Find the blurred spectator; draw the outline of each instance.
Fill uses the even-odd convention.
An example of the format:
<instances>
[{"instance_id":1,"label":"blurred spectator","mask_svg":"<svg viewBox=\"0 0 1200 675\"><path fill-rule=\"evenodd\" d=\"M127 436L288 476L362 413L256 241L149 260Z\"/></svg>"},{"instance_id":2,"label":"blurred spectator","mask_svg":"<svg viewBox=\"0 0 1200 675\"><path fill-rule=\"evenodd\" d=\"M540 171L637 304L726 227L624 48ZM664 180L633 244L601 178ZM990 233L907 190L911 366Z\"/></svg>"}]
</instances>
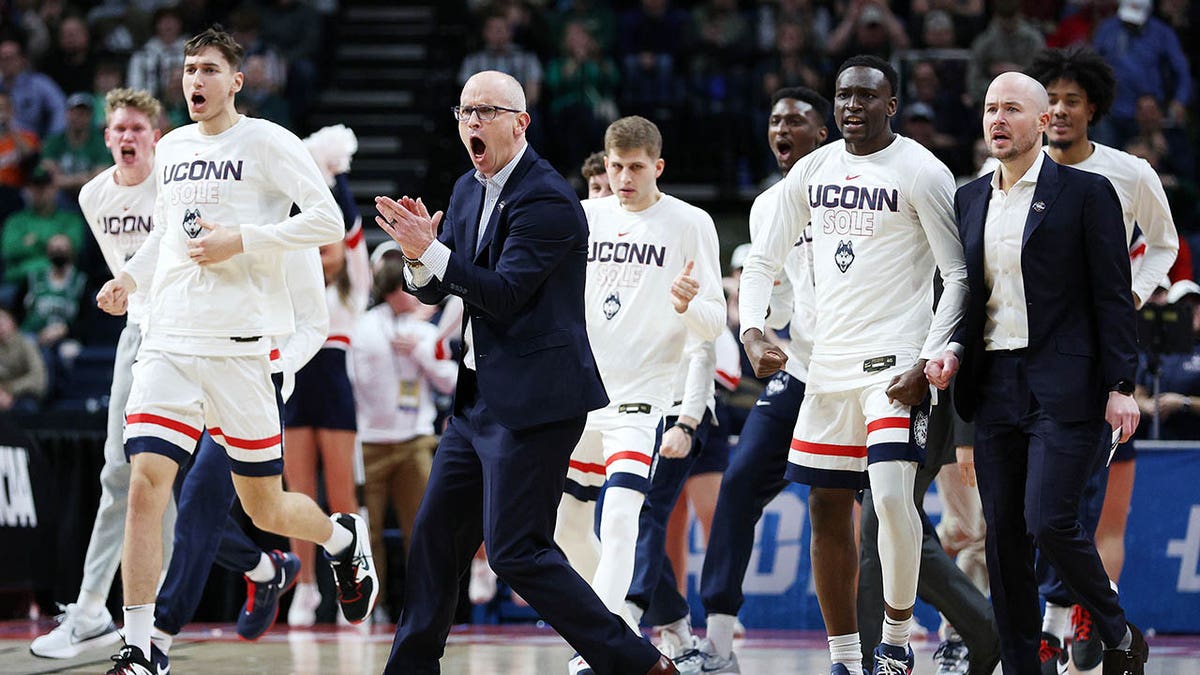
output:
<instances>
[{"instance_id":1,"label":"blurred spectator","mask_svg":"<svg viewBox=\"0 0 1200 675\"><path fill-rule=\"evenodd\" d=\"M1200 36L1197 31L1200 26L1200 8L1196 7L1190 0L1158 0L1158 16L1172 28L1183 45L1195 45ZM1191 70L1195 71L1200 60L1200 53L1193 47L1186 52Z\"/></svg>"},{"instance_id":2,"label":"blurred spectator","mask_svg":"<svg viewBox=\"0 0 1200 675\"><path fill-rule=\"evenodd\" d=\"M105 145L102 132L93 127L93 99L91 94L80 92L68 97L67 126L64 132L47 137L42 153L42 165L51 175L60 191L60 205L63 209L78 211L78 197L80 188L93 177L112 164L111 154Z\"/></svg>"},{"instance_id":3,"label":"blurred spectator","mask_svg":"<svg viewBox=\"0 0 1200 675\"><path fill-rule=\"evenodd\" d=\"M583 162L580 173L587 186L587 199L595 199L605 197L613 194L607 173L603 151L596 151L589 155Z\"/></svg>"},{"instance_id":4,"label":"blurred spectator","mask_svg":"<svg viewBox=\"0 0 1200 675\"><path fill-rule=\"evenodd\" d=\"M239 111L251 116L267 119L286 128L291 128L292 120L288 102L281 97L269 74L270 67L267 57L260 55L246 57L242 67L244 75L243 88L238 94L236 102Z\"/></svg>"},{"instance_id":5,"label":"blurred spectator","mask_svg":"<svg viewBox=\"0 0 1200 675\"><path fill-rule=\"evenodd\" d=\"M981 0L912 0L908 17L910 34L917 41L917 30L922 31L922 37L928 32L929 17L936 15L943 17L950 22L950 34L963 40L963 43L954 42L949 46L962 47L984 29L986 22L985 3Z\"/></svg>"},{"instance_id":6,"label":"blurred spectator","mask_svg":"<svg viewBox=\"0 0 1200 675\"><path fill-rule=\"evenodd\" d=\"M934 10L925 14L921 24L922 30L918 44L922 47L928 49L953 49L959 47L954 21L947 12L940 10Z\"/></svg>"},{"instance_id":7,"label":"blurred spectator","mask_svg":"<svg viewBox=\"0 0 1200 675\"><path fill-rule=\"evenodd\" d=\"M164 77L176 66L182 66L184 59L184 49L187 39L182 32L182 20L175 8L165 7L155 11L153 17L154 36L149 39L142 48L133 53L128 64L126 83L129 88L147 90L153 97L162 98Z\"/></svg>"},{"instance_id":8,"label":"blurred spectator","mask_svg":"<svg viewBox=\"0 0 1200 675\"><path fill-rule=\"evenodd\" d=\"M64 0L16 0L11 3L6 3L5 7L12 5L9 16L5 16L23 37L25 49L32 62L40 64L51 46L58 25L65 10Z\"/></svg>"},{"instance_id":9,"label":"blurred spectator","mask_svg":"<svg viewBox=\"0 0 1200 675\"><path fill-rule=\"evenodd\" d=\"M126 0L103 0L88 11L86 16L88 25L91 29L94 43L99 50L112 54L126 56L131 54L150 37L151 18Z\"/></svg>"},{"instance_id":10,"label":"blurred spectator","mask_svg":"<svg viewBox=\"0 0 1200 675\"><path fill-rule=\"evenodd\" d=\"M787 87L804 86L817 91L824 91L823 57L817 50L801 24L788 21L778 24L775 31L776 40L775 49L759 66L757 73L759 88L756 97L760 108L768 106L775 91Z\"/></svg>"},{"instance_id":11,"label":"blurred spectator","mask_svg":"<svg viewBox=\"0 0 1200 675\"><path fill-rule=\"evenodd\" d=\"M604 56L582 22L573 22L566 25L563 37L563 55L550 62L545 73L549 128L573 130L552 138L559 147L556 159L559 166L575 166L588 154L589 150L602 142L604 130L619 115L615 101L621 76L614 62Z\"/></svg>"},{"instance_id":12,"label":"blurred spectator","mask_svg":"<svg viewBox=\"0 0 1200 675\"><path fill-rule=\"evenodd\" d=\"M793 23L799 25L805 33L804 41L808 46L821 45L827 41L833 23L829 8L823 4L816 6L812 0L778 0L778 2L759 2L755 28L758 49L764 53L769 53L778 47L778 32L784 23Z\"/></svg>"},{"instance_id":13,"label":"blurred spectator","mask_svg":"<svg viewBox=\"0 0 1200 675\"><path fill-rule=\"evenodd\" d=\"M261 14L251 6L237 8L230 16L231 34L244 51L244 57L247 61L252 57L260 57L262 62L261 71L261 86L265 86L276 92L281 92L287 81L287 64L279 52L265 42L261 36Z\"/></svg>"},{"instance_id":14,"label":"blurred spectator","mask_svg":"<svg viewBox=\"0 0 1200 675\"><path fill-rule=\"evenodd\" d=\"M57 234L51 237L46 247L46 256L49 262L48 267L32 272L26 283L23 302L26 311L20 329L35 338L47 369L50 391L54 393L63 392L66 382L66 373L80 349L79 343L69 337L73 334L87 280L86 275L74 265L75 254L71 241L66 235Z\"/></svg>"},{"instance_id":15,"label":"blurred spectator","mask_svg":"<svg viewBox=\"0 0 1200 675\"><path fill-rule=\"evenodd\" d=\"M1096 140L1119 147L1133 134L1137 100L1144 95L1153 96L1166 110L1172 125L1181 126L1185 124L1192 88L1190 69L1177 36L1170 26L1151 15L1152 0L1121 0L1117 15L1106 20L1097 27L1094 38L1094 47L1114 69L1118 85L1111 113L1098 128Z\"/></svg>"},{"instance_id":16,"label":"blurred spectator","mask_svg":"<svg viewBox=\"0 0 1200 675\"><path fill-rule=\"evenodd\" d=\"M937 124L935 110L928 104L918 100L905 106L901 114L901 127L900 131L903 135L913 139L929 150L956 175L962 172L966 165L960 153L957 139L950 135L941 131Z\"/></svg>"},{"instance_id":17,"label":"blurred spectator","mask_svg":"<svg viewBox=\"0 0 1200 675\"><path fill-rule=\"evenodd\" d=\"M429 476L433 452L436 446L434 391L452 393L457 379L457 363L438 339L438 330L422 312L420 302L404 290L404 262L386 259L374 274L374 295L383 301L358 319L351 340L352 378L364 472L364 500L373 534L371 544L377 567L385 572L379 577L381 599L387 601L387 552L383 540L385 516L390 505L394 509L407 546L417 511Z\"/></svg>"},{"instance_id":18,"label":"blurred spectator","mask_svg":"<svg viewBox=\"0 0 1200 675\"><path fill-rule=\"evenodd\" d=\"M966 172L956 175L956 186L960 187L982 175L984 166L991 158L990 151L986 141L982 138L978 138L972 143L970 154L971 166Z\"/></svg>"},{"instance_id":19,"label":"blurred spectator","mask_svg":"<svg viewBox=\"0 0 1200 675\"><path fill-rule=\"evenodd\" d=\"M1166 126L1162 109L1157 99L1153 95L1145 94L1137 99L1135 113L1135 130L1132 140L1141 140L1157 152L1162 159L1162 172L1191 178L1195 178L1195 155L1185 129Z\"/></svg>"},{"instance_id":20,"label":"blurred spectator","mask_svg":"<svg viewBox=\"0 0 1200 675\"><path fill-rule=\"evenodd\" d=\"M917 61L909 69L908 86L905 108L916 103L924 104L932 113L932 120L935 133L936 154L947 164L956 175L970 169L966 150L972 140L979 135L978 123L971 112L963 102L963 92L960 87L943 81L938 62L930 61Z\"/></svg>"},{"instance_id":21,"label":"blurred spectator","mask_svg":"<svg viewBox=\"0 0 1200 675\"><path fill-rule=\"evenodd\" d=\"M60 210L57 204L57 190L49 173L39 168L31 177L28 191L30 203L28 207L9 216L0 235L0 255L4 263L4 282L10 284L20 284L35 274L49 268L51 263L46 255L47 244L55 234L64 234L69 238L74 251L80 250L83 244L84 222L79 214Z\"/></svg>"},{"instance_id":22,"label":"blurred spectator","mask_svg":"<svg viewBox=\"0 0 1200 675\"><path fill-rule=\"evenodd\" d=\"M645 114L661 117L655 107L662 106L679 107L682 103L682 88L676 78L685 74L680 61L683 57L689 16L682 10L670 8L669 0L641 0L639 7L627 11L620 16L618 25L617 56L624 73L623 99L631 106L627 111L623 104L622 111L631 114Z\"/></svg>"},{"instance_id":23,"label":"blurred spectator","mask_svg":"<svg viewBox=\"0 0 1200 675\"><path fill-rule=\"evenodd\" d=\"M996 75L1009 71L1020 71L1030 64L1035 54L1046 46L1044 37L1034 26L1019 14L1019 0L996 0L993 17L984 33L977 37L971 45L972 57L969 94L974 102L982 102L987 86Z\"/></svg>"},{"instance_id":24,"label":"blurred spectator","mask_svg":"<svg viewBox=\"0 0 1200 675\"><path fill-rule=\"evenodd\" d=\"M732 111L740 113L748 112L748 100L749 70L754 53L749 21L739 12L736 0L707 0L693 9L691 36L693 40L689 62L696 109L703 112L718 113Z\"/></svg>"},{"instance_id":25,"label":"blurred spectator","mask_svg":"<svg viewBox=\"0 0 1200 675\"><path fill-rule=\"evenodd\" d=\"M1164 299L1167 304L1183 303L1192 309L1192 333L1196 341L1191 353L1158 355L1142 353L1137 386L1134 395L1146 423L1139 426L1139 437L1150 437L1149 433L1142 434L1142 430L1150 431L1152 418L1157 414L1163 440L1200 440L1200 287L1192 280L1181 280L1172 284ZM1158 383L1158 397L1153 396L1156 373L1160 376Z\"/></svg>"},{"instance_id":26,"label":"blurred spectator","mask_svg":"<svg viewBox=\"0 0 1200 675\"><path fill-rule=\"evenodd\" d=\"M95 71L95 60L91 49L89 29L82 18L76 15L65 17L59 27L57 40L44 62L43 72L54 80L64 92L89 91L92 85Z\"/></svg>"},{"instance_id":27,"label":"blurred spectator","mask_svg":"<svg viewBox=\"0 0 1200 675\"><path fill-rule=\"evenodd\" d=\"M1124 148L1126 152L1146 160L1157 173L1167 196L1173 220L1178 231L1184 234L1194 234L1200 231L1200 190L1193 178L1185 174L1176 173L1165 160L1167 145L1160 140L1156 141L1152 136L1135 136ZM1180 238L1181 254L1177 259L1176 264L1181 263L1182 251L1187 239Z\"/></svg>"},{"instance_id":28,"label":"blurred spectator","mask_svg":"<svg viewBox=\"0 0 1200 675\"><path fill-rule=\"evenodd\" d=\"M287 80L284 93L289 105L293 121L297 127L303 127L309 109L315 99L318 80L318 64L321 58L322 28L321 18L310 6L298 0L274 0L263 4L261 12L262 37L265 43L273 47L287 63Z\"/></svg>"},{"instance_id":29,"label":"blurred spectator","mask_svg":"<svg viewBox=\"0 0 1200 675\"><path fill-rule=\"evenodd\" d=\"M885 0L851 0L849 7L839 24L830 35L825 47L826 53L838 63L851 55L867 54L889 59L894 51L908 48L909 40L903 25L888 6Z\"/></svg>"},{"instance_id":30,"label":"blurred spectator","mask_svg":"<svg viewBox=\"0 0 1200 675\"><path fill-rule=\"evenodd\" d=\"M1084 0L1081 6L1075 11L1062 18L1057 25L1052 33L1048 35L1046 41L1048 47L1059 48L1091 44L1094 31L1097 25L1115 13L1117 8L1117 0Z\"/></svg>"},{"instance_id":31,"label":"blurred spectator","mask_svg":"<svg viewBox=\"0 0 1200 675\"><path fill-rule=\"evenodd\" d=\"M557 53L561 42L554 40L550 24L543 9L534 9L528 0L495 0L492 4L491 11L505 16L508 22L514 43L535 54L541 63L545 63ZM538 1L539 6L546 3Z\"/></svg>"},{"instance_id":32,"label":"blurred spectator","mask_svg":"<svg viewBox=\"0 0 1200 675\"><path fill-rule=\"evenodd\" d=\"M463 83L476 73L488 70L495 70L509 74L521 84L525 91L528 109L535 109L540 97L540 90L543 77L542 66L536 55L522 49L514 44L512 38L512 29L505 15L494 11L485 17L482 28L483 49L467 55L462 62L458 75L459 82Z\"/></svg>"},{"instance_id":33,"label":"blurred spectator","mask_svg":"<svg viewBox=\"0 0 1200 675\"><path fill-rule=\"evenodd\" d=\"M65 129L65 96L57 84L44 74L35 71L30 68L22 43L11 36L0 40L0 85L11 95L12 115L19 126L36 134L41 139Z\"/></svg>"},{"instance_id":34,"label":"blurred spectator","mask_svg":"<svg viewBox=\"0 0 1200 675\"><path fill-rule=\"evenodd\" d=\"M551 18L556 44L562 44L566 27L572 23L580 23L592 37L600 53L605 54L610 53L613 49L616 26L616 19L609 2L593 0L567 0L557 4L560 8Z\"/></svg>"},{"instance_id":35,"label":"blurred spectator","mask_svg":"<svg viewBox=\"0 0 1200 675\"><path fill-rule=\"evenodd\" d=\"M103 129L107 123L105 109L105 98L108 92L123 86L124 78L124 70L119 61L110 58L101 60L96 65L93 79L88 89L91 93L93 112L92 125L98 129Z\"/></svg>"},{"instance_id":36,"label":"blurred spectator","mask_svg":"<svg viewBox=\"0 0 1200 675\"><path fill-rule=\"evenodd\" d=\"M46 392L47 382L45 367L40 352L32 340L18 330L10 310L6 307L0 307L0 411L14 410L24 412L35 412Z\"/></svg>"},{"instance_id":37,"label":"blurred spectator","mask_svg":"<svg viewBox=\"0 0 1200 675\"><path fill-rule=\"evenodd\" d=\"M20 190L27 184L30 172L36 162L40 148L40 140L34 132L24 128L13 118L11 96L0 88L0 223L4 223L10 214L24 207L24 199Z\"/></svg>"},{"instance_id":38,"label":"blurred spectator","mask_svg":"<svg viewBox=\"0 0 1200 675\"><path fill-rule=\"evenodd\" d=\"M165 125L164 131L192 123L187 107L187 102L183 92L182 83L183 70L182 65L176 65L167 75L163 84L164 93L160 100L163 106L163 121Z\"/></svg>"}]
</instances>

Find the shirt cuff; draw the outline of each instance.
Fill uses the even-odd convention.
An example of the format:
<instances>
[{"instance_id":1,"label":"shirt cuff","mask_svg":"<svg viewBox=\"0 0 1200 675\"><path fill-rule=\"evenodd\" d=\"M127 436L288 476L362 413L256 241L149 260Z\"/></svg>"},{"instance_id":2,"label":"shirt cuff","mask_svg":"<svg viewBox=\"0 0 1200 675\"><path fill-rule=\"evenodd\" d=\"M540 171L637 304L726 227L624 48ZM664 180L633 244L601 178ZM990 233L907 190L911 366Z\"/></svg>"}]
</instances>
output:
<instances>
[{"instance_id":1,"label":"shirt cuff","mask_svg":"<svg viewBox=\"0 0 1200 675\"><path fill-rule=\"evenodd\" d=\"M964 352L964 345L956 342L951 342L948 346L948 351L953 351L957 357L961 360Z\"/></svg>"},{"instance_id":2,"label":"shirt cuff","mask_svg":"<svg viewBox=\"0 0 1200 675\"><path fill-rule=\"evenodd\" d=\"M447 246L440 241L434 240L426 249L419 259L424 264L426 269L439 279L439 281L443 279L447 270L451 252Z\"/></svg>"}]
</instances>

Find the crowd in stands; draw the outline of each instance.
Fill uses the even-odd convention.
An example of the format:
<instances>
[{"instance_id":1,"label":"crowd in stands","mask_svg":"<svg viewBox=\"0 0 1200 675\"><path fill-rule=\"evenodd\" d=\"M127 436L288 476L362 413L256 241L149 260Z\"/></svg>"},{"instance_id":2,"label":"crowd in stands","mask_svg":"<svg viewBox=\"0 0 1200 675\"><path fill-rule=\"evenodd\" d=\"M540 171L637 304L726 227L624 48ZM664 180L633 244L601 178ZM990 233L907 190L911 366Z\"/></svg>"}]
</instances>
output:
<instances>
[{"instance_id":1,"label":"crowd in stands","mask_svg":"<svg viewBox=\"0 0 1200 675\"><path fill-rule=\"evenodd\" d=\"M247 3L224 0L28 0L4 4L0 17L0 344L0 411L17 406L26 412L54 406L72 387L72 363L84 344L112 342L116 333L93 324L103 321L90 298L110 274L81 214L77 199L81 186L113 163L104 139L104 95L123 85L148 90L164 103L163 132L189 122L181 87L184 44L190 36L217 21L227 26L246 49L245 86L237 101L242 112L269 119L302 134L320 82L324 31L335 7L327 3L298 0L259 0Z\"/></svg>"}]
</instances>

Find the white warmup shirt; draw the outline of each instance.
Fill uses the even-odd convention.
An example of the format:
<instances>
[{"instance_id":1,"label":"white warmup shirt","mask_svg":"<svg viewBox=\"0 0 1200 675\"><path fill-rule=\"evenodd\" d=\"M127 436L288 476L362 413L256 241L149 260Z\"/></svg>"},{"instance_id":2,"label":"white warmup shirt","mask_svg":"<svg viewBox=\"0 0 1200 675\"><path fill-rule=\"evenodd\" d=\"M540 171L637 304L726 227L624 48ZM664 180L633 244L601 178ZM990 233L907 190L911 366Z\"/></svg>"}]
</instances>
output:
<instances>
[{"instance_id":1,"label":"white warmup shirt","mask_svg":"<svg viewBox=\"0 0 1200 675\"><path fill-rule=\"evenodd\" d=\"M656 203L638 213L624 210L615 196L582 201L590 229L585 305L588 336L611 403L647 403L666 410L671 402L673 378L691 341L713 341L725 326L725 305L720 275L718 238L713 221L706 212L664 193ZM688 261L694 261L692 276L699 282L699 292L682 315L674 310L669 289Z\"/></svg>"},{"instance_id":2,"label":"white warmup shirt","mask_svg":"<svg viewBox=\"0 0 1200 675\"><path fill-rule=\"evenodd\" d=\"M156 193L156 184L153 171L138 185L126 186L116 183L116 166L112 166L86 183L80 190L79 204L110 271L115 277L146 240L152 230ZM144 320L147 290L140 288L128 298L127 321L140 326Z\"/></svg>"},{"instance_id":3,"label":"white warmup shirt","mask_svg":"<svg viewBox=\"0 0 1200 675\"><path fill-rule=\"evenodd\" d=\"M747 317L765 317L773 283L795 244L811 221L815 297L813 350L807 386L812 393L843 391L886 380L911 368L921 358L936 358L946 350L952 332L963 316L967 290L965 264L952 209L954 182L949 170L927 150L914 141L898 135L888 147L864 157L848 153L842 140L828 144L801 158L785 178L778 213L753 249L743 268L739 310L743 329L764 327L746 324ZM940 268L945 288L935 316L932 311L934 267Z\"/></svg>"},{"instance_id":4,"label":"white warmup shirt","mask_svg":"<svg viewBox=\"0 0 1200 675\"><path fill-rule=\"evenodd\" d=\"M1102 144L1091 142L1093 152L1089 157L1070 167L1106 176L1113 186L1121 203L1126 233L1126 240L1132 244L1135 224L1140 227L1145 237L1145 249L1135 245L1131 251L1133 277L1132 290L1142 302L1148 299L1161 280L1166 277L1175 260L1179 246L1178 236L1166 195L1159 177L1146 160ZM999 166L998 160L989 157L980 171L981 176L996 170ZM1042 149L1048 154L1048 145Z\"/></svg>"},{"instance_id":5,"label":"white warmup shirt","mask_svg":"<svg viewBox=\"0 0 1200 675\"><path fill-rule=\"evenodd\" d=\"M778 330L790 324L788 345L784 348L788 358L784 368L785 372L803 382L808 380L808 365L812 352L812 329L815 318L812 260L812 229L806 226L785 259L777 285L773 285L768 316L746 316L739 314L743 328L763 326ZM777 213L784 184L783 179L768 188L753 201L749 217L749 230L751 243L761 239ZM742 284L746 280L743 271Z\"/></svg>"},{"instance_id":6,"label":"white warmup shirt","mask_svg":"<svg viewBox=\"0 0 1200 675\"><path fill-rule=\"evenodd\" d=\"M438 348L438 330L433 324L407 316L396 316L389 305L381 303L361 316L354 328L350 353L350 372L356 404L359 439L368 443L400 443L421 435L433 435L436 411L431 388L447 394L452 391L456 382L458 364L445 351ZM419 343L410 355L398 355L392 348L392 340L403 333L419 338Z\"/></svg>"},{"instance_id":7,"label":"white warmup shirt","mask_svg":"<svg viewBox=\"0 0 1200 675\"><path fill-rule=\"evenodd\" d=\"M725 328L714 341L695 341L690 343L686 359L679 364L673 387L673 405L665 412L665 416L688 416L698 420L702 419L706 409L715 413L715 391L717 381L728 391L736 390L741 378L740 347L729 330Z\"/></svg>"},{"instance_id":8,"label":"white warmup shirt","mask_svg":"<svg viewBox=\"0 0 1200 675\"><path fill-rule=\"evenodd\" d=\"M330 319L324 300L325 287L323 271L318 250L313 248L285 252L283 257L288 298L295 322L295 332L285 336L274 336L276 347L270 352L272 371L283 373L282 397L285 401L289 399L295 385L294 376L317 352L325 341L329 331Z\"/></svg>"},{"instance_id":9,"label":"white warmup shirt","mask_svg":"<svg viewBox=\"0 0 1200 675\"><path fill-rule=\"evenodd\" d=\"M155 173L158 193L151 236L124 268L141 288L152 288L143 348L210 356L266 354L270 340L236 341L230 338L250 338L293 334L294 322L284 278L284 252L336 242L345 234L341 214L311 155L294 134L266 120L241 116L233 126L218 135L201 135L198 125L189 125L166 134L157 145ZM188 258L187 242L203 235L198 220L225 226L240 226L244 252L220 263L202 266ZM302 212L288 217L293 202Z\"/></svg>"}]
</instances>

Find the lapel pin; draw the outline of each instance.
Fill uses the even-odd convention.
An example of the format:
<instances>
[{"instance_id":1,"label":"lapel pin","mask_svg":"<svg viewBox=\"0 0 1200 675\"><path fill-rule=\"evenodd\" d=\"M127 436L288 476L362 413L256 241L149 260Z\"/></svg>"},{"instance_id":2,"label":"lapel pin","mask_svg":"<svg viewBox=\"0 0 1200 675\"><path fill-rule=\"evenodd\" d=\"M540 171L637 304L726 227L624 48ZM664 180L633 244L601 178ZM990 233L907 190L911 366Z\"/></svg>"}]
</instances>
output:
<instances>
[{"instance_id":1,"label":"lapel pin","mask_svg":"<svg viewBox=\"0 0 1200 675\"><path fill-rule=\"evenodd\" d=\"M505 201L500 201L497 206L498 211L502 211L505 206Z\"/></svg>"},{"instance_id":2,"label":"lapel pin","mask_svg":"<svg viewBox=\"0 0 1200 675\"><path fill-rule=\"evenodd\" d=\"M1039 213L1043 212L1046 208L1046 204L1042 201L1038 201L1032 204L1032 209Z\"/></svg>"}]
</instances>

